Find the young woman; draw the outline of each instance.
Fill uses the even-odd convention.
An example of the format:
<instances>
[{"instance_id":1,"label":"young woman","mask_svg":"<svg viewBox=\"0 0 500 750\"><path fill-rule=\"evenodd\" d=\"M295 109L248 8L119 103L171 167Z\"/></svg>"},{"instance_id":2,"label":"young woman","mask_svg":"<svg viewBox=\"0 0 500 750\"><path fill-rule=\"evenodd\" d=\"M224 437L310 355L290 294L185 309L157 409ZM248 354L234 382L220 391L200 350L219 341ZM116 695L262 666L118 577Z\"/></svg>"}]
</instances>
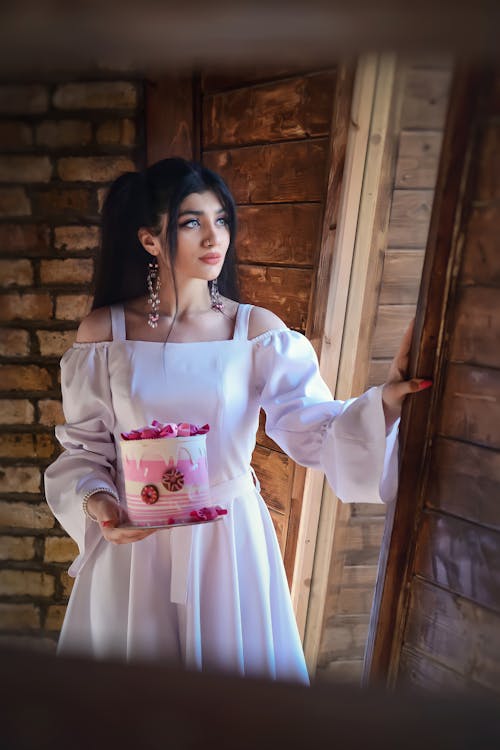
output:
<instances>
[{"instance_id":1,"label":"young woman","mask_svg":"<svg viewBox=\"0 0 500 750\"><path fill-rule=\"evenodd\" d=\"M421 389L425 382L404 380L411 330L407 333L385 383L348 402L334 401L319 373L317 359L309 341L267 310L239 303L235 269L235 203L224 181L209 169L180 159L166 159L139 173L126 173L112 184L103 211L101 262L92 312L80 324L76 343L62 356L62 391L66 424L55 429L65 450L45 473L46 497L55 515L81 551L69 570L76 578L60 637L59 653L175 662L197 669L215 669L307 683L308 677L274 527L250 467L261 406L266 412L266 433L298 463L323 470L336 493L344 501L377 502L394 500L397 477L397 420L405 394ZM122 528L125 515L118 502L125 495L121 459L115 446L122 433L154 421L210 424L207 446L212 497L229 510L220 522L153 531Z\"/></svg>"}]
</instances>

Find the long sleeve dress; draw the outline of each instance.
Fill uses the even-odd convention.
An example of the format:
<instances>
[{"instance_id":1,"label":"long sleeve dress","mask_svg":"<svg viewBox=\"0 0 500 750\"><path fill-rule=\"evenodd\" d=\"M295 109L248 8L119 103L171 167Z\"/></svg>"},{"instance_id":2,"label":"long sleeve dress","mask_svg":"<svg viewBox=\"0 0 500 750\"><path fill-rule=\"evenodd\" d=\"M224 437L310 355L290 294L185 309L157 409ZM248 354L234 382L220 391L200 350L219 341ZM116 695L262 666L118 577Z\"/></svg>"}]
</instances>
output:
<instances>
[{"instance_id":1,"label":"long sleeve dress","mask_svg":"<svg viewBox=\"0 0 500 750\"><path fill-rule=\"evenodd\" d=\"M322 470L340 499L350 502L386 502L394 499L397 479L397 425L387 435L379 386L348 402L335 401L320 375L316 355L308 339L290 329L274 329L248 340L249 305L239 304L232 340L191 343L166 343L126 340L124 309L120 304L111 308L113 341L96 343L75 343L61 359L63 404L66 424L56 427L56 436L65 449L45 473L46 500L63 527L78 544L79 554L68 571L76 578L59 640L58 653L77 653L100 658L144 659L184 664L187 668L224 670L240 674L307 682L308 676L273 523L250 468L261 406L266 412L266 432L297 463ZM157 531L141 541L118 546L103 539L99 525L83 515L81 501L87 490L106 487L124 497L124 481L118 445L120 434L153 421L208 423L207 448L211 497L229 510L218 522Z\"/></svg>"}]
</instances>

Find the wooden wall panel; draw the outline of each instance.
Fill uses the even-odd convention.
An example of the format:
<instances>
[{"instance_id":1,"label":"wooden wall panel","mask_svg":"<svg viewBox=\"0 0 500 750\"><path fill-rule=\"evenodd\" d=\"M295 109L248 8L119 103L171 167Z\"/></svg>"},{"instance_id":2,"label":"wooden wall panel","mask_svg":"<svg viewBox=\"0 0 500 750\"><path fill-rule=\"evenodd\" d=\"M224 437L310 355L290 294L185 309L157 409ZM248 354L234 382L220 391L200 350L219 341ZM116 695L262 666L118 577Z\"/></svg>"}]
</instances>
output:
<instances>
[{"instance_id":1,"label":"wooden wall panel","mask_svg":"<svg viewBox=\"0 0 500 750\"><path fill-rule=\"evenodd\" d=\"M262 446L258 445L255 450L252 462L257 474L266 487L266 502L270 508L285 515L288 513L288 500L291 489L291 483L293 476L293 462L289 457L281 452L268 449Z\"/></svg>"},{"instance_id":2,"label":"wooden wall panel","mask_svg":"<svg viewBox=\"0 0 500 750\"><path fill-rule=\"evenodd\" d=\"M446 113L450 80L450 69L433 70L412 67L407 74L406 92L401 119L401 129L442 129Z\"/></svg>"},{"instance_id":3,"label":"wooden wall panel","mask_svg":"<svg viewBox=\"0 0 500 750\"><path fill-rule=\"evenodd\" d=\"M318 139L310 141L298 141L237 149L204 152L204 164L221 174L231 189L237 203L269 203L299 201L322 201L325 184L324 171L327 153L327 139Z\"/></svg>"},{"instance_id":4,"label":"wooden wall panel","mask_svg":"<svg viewBox=\"0 0 500 750\"><path fill-rule=\"evenodd\" d=\"M406 685L410 685L414 687L435 693L443 694L444 692L448 695L453 691L463 691L466 687L469 692L471 685L464 686L463 676L433 659L426 656L410 646L404 646L401 651L400 668L400 674Z\"/></svg>"},{"instance_id":5,"label":"wooden wall panel","mask_svg":"<svg viewBox=\"0 0 500 750\"><path fill-rule=\"evenodd\" d=\"M335 72L328 72L273 82L248 89L240 89L224 94L207 95L204 99L203 114L204 146L206 150L212 146L227 147L265 142L269 143L291 139L327 136L330 128L331 112L331 93L335 84Z\"/></svg>"},{"instance_id":6,"label":"wooden wall panel","mask_svg":"<svg viewBox=\"0 0 500 750\"><path fill-rule=\"evenodd\" d=\"M313 267L321 222L321 206L317 204L288 204L284 203L253 206L240 206L238 210L239 227L237 249L237 258L240 263L260 263L277 265Z\"/></svg>"},{"instance_id":7,"label":"wooden wall panel","mask_svg":"<svg viewBox=\"0 0 500 750\"><path fill-rule=\"evenodd\" d=\"M463 284L475 284L500 286L500 254L498 250L498 240L497 207L485 205L472 208L465 235L464 259L459 281Z\"/></svg>"},{"instance_id":8,"label":"wooden wall panel","mask_svg":"<svg viewBox=\"0 0 500 750\"><path fill-rule=\"evenodd\" d=\"M500 307L498 303L500 292L499 288L468 287L460 290L457 296L455 319L451 340L449 358L456 362L462 362L496 368L500 368Z\"/></svg>"},{"instance_id":9,"label":"wooden wall panel","mask_svg":"<svg viewBox=\"0 0 500 750\"><path fill-rule=\"evenodd\" d=\"M312 280L312 272L308 270L267 266L254 266L239 264L239 275L242 297L249 302L270 309L286 321L289 327L299 330L304 331L306 326L309 300Z\"/></svg>"},{"instance_id":10,"label":"wooden wall panel","mask_svg":"<svg viewBox=\"0 0 500 750\"><path fill-rule=\"evenodd\" d=\"M386 250L384 257L383 273L379 298L379 305L416 305L425 251L421 250Z\"/></svg>"},{"instance_id":11,"label":"wooden wall panel","mask_svg":"<svg viewBox=\"0 0 500 750\"><path fill-rule=\"evenodd\" d=\"M394 188L403 188L434 189L442 141L442 133L438 131L407 131L401 133L399 148L400 154L397 164Z\"/></svg>"},{"instance_id":12,"label":"wooden wall panel","mask_svg":"<svg viewBox=\"0 0 500 750\"><path fill-rule=\"evenodd\" d=\"M438 430L440 434L491 448L500 449L500 370L496 370L459 364L449 364L442 397Z\"/></svg>"},{"instance_id":13,"label":"wooden wall panel","mask_svg":"<svg viewBox=\"0 0 500 750\"><path fill-rule=\"evenodd\" d=\"M372 357L376 358L385 357L395 352L414 314L414 305L379 305L377 320L372 343Z\"/></svg>"},{"instance_id":14,"label":"wooden wall panel","mask_svg":"<svg viewBox=\"0 0 500 750\"><path fill-rule=\"evenodd\" d=\"M413 570L415 574L481 605L500 613L500 533L454 517L430 512L424 512L418 536Z\"/></svg>"},{"instance_id":15,"label":"wooden wall panel","mask_svg":"<svg viewBox=\"0 0 500 750\"><path fill-rule=\"evenodd\" d=\"M387 246L391 248L421 248L426 246L432 207L433 190L394 190L387 241Z\"/></svg>"},{"instance_id":16,"label":"wooden wall panel","mask_svg":"<svg viewBox=\"0 0 500 750\"><path fill-rule=\"evenodd\" d=\"M491 201L500 199L500 186L498 176L500 173L500 124L496 121L492 121L486 124L481 151L479 155L479 174L477 187L475 197L477 201Z\"/></svg>"},{"instance_id":17,"label":"wooden wall panel","mask_svg":"<svg viewBox=\"0 0 500 750\"><path fill-rule=\"evenodd\" d=\"M459 441L437 438L434 445L429 468L429 481L425 495L425 502L427 506L500 531L500 453L495 451Z\"/></svg>"}]
</instances>

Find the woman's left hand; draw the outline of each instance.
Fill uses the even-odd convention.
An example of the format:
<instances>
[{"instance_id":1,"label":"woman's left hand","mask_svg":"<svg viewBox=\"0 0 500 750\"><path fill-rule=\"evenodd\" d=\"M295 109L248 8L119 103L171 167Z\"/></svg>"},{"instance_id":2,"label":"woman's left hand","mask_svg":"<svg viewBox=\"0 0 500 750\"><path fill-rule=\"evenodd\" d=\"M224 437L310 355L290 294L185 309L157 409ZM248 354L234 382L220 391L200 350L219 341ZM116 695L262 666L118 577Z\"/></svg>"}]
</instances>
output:
<instances>
[{"instance_id":1,"label":"woman's left hand","mask_svg":"<svg viewBox=\"0 0 500 750\"><path fill-rule=\"evenodd\" d=\"M431 380L418 378L406 379L409 361L409 356L415 320L413 318L402 339L399 349L390 366L387 380L382 389L382 397L387 429L389 429L400 415L403 402L407 394L416 393L433 385Z\"/></svg>"}]
</instances>

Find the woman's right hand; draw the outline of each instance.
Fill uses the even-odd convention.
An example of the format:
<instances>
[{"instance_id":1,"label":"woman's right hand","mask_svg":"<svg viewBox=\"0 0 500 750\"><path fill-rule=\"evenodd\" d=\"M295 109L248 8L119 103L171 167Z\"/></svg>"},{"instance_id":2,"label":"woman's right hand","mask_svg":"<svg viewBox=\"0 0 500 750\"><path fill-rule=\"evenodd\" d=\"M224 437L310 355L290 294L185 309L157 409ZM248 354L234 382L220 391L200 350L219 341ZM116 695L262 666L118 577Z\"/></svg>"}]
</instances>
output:
<instances>
[{"instance_id":1,"label":"woman's right hand","mask_svg":"<svg viewBox=\"0 0 500 750\"><path fill-rule=\"evenodd\" d=\"M96 493L89 498L87 505L89 512L96 517L101 529L101 533L106 540L115 544L124 544L139 541L154 533L156 529L148 530L139 530L120 528L120 524L123 520L123 511L111 495L107 493Z\"/></svg>"}]
</instances>

